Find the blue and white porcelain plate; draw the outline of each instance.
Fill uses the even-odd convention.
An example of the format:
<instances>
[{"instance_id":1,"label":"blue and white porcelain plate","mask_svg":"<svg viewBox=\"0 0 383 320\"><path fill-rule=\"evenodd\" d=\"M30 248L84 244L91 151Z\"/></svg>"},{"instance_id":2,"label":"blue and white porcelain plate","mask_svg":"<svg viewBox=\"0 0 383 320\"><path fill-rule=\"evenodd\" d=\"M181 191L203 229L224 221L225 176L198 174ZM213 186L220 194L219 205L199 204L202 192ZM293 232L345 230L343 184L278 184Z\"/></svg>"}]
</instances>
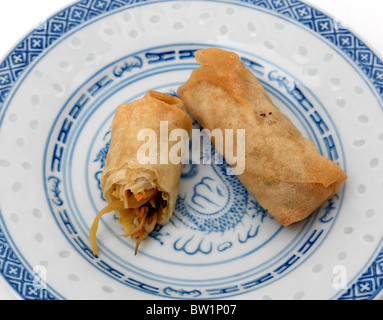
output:
<instances>
[{"instance_id":1,"label":"blue and white porcelain plate","mask_svg":"<svg viewBox=\"0 0 383 320\"><path fill-rule=\"evenodd\" d=\"M374 299L381 293L383 282L383 62L361 40L330 17L297 0L209 1L170 1L84 0L75 3L54 15L20 42L0 65L0 205L0 273L21 299ZM277 106L287 114L306 137L314 142L322 154L340 165L349 177L342 189L306 220L285 228L270 217L234 176L229 175L227 164L188 164L184 166L176 208L168 224L157 228L141 246L138 255L134 256L134 241L116 236L123 230L113 214L105 216L98 231L99 257L94 257L90 249L89 233L94 217L105 204L99 182L109 145L111 122L117 105L141 98L149 89L174 94L196 66L194 51L208 47L220 47L238 53L244 63L260 80Z\"/></svg>"}]
</instances>

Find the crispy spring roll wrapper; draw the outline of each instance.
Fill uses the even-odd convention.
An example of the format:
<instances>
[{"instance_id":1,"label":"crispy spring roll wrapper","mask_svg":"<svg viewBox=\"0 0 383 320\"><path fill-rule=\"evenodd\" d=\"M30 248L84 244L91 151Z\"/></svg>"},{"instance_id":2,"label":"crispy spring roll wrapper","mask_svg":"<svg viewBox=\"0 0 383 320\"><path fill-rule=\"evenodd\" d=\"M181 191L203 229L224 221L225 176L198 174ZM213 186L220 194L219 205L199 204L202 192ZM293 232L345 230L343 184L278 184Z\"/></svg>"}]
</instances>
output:
<instances>
[{"instance_id":1,"label":"crispy spring roll wrapper","mask_svg":"<svg viewBox=\"0 0 383 320\"><path fill-rule=\"evenodd\" d=\"M337 192L347 177L343 170L336 164L321 155L313 143L304 137L284 113L280 111L273 103L263 87L250 70L243 66L237 54L216 48L210 48L197 51L195 55L197 62L202 65L193 71L188 81L178 89L178 96L184 101L187 112L197 120L202 127L211 131L217 128L222 129L234 129L234 140L233 151L237 150L236 139L236 129L245 129L245 169L238 177L242 183L257 200L261 206L269 212L271 216L285 226L292 224L306 218ZM224 144L219 152L225 156Z\"/></svg>"},{"instance_id":2,"label":"crispy spring roll wrapper","mask_svg":"<svg viewBox=\"0 0 383 320\"><path fill-rule=\"evenodd\" d=\"M96 217L91 228L90 239L94 255L98 254L96 235L99 221L104 214L117 209L120 215L120 221L126 233L121 236L128 237L137 237L136 252L140 243L154 228L156 224L164 225L169 219L174 209L179 189L179 182L183 166L182 162L174 164L169 160L167 164L160 164L160 155L161 151L160 142L160 121L167 121L169 134L175 129L184 129L189 135L192 127L192 119L185 113L183 102L175 97L155 91L149 91L144 98L118 107L113 120L111 132L111 141L104 168L101 177L101 186L104 197L108 204ZM148 140L138 142L138 133L143 129L151 129L156 133L157 151L157 164L141 164L138 158L138 151ZM177 141L169 141L167 153L177 143L186 144L187 137Z\"/></svg>"}]
</instances>

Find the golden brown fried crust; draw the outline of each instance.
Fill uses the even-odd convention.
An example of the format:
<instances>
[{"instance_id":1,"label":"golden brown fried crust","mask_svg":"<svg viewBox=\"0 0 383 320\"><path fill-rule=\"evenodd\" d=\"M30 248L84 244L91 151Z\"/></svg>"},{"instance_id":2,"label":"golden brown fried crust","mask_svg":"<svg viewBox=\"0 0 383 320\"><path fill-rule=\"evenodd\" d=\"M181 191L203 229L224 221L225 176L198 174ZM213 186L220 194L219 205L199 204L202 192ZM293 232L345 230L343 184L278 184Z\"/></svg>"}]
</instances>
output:
<instances>
[{"instance_id":1,"label":"golden brown fried crust","mask_svg":"<svg viewBox=\"0 0 383 320\"><path fill-rule=\"evenodd\" d=\"M246 138L245 171L238 177L246 188L269 213L284 226L302 220L315 211L318 207L335 194L347 177L343 170L336 164L321 155L313 143L304 137L285 114L280 111L274 104L260 83L252 73L242 65L239 57L234 53L215 48L204 49L195 53L197 62L203 65L193 71L188 81L178 89L178 94L185 104L187 112L195 118L201 126L211 131L217 128L223 129L245 129ZM224 155L226 150L217 150ZM236 150L236 144L232 149Z\"/></svg>"}]
</instances>

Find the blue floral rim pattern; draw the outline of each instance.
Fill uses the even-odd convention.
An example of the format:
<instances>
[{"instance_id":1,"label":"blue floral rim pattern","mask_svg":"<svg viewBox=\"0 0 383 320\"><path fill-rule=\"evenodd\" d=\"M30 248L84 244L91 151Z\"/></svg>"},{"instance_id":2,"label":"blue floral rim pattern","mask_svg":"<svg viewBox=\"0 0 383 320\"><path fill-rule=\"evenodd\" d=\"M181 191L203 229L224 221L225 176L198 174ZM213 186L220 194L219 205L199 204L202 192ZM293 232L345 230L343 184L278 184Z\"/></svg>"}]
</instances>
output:
<instances>
[{"instance_id":1,"label":"blue floral rim pattern","mask_svg":"<svg viewBox=\"0 0 383 320\"><path fill-rule=\"evenodd\" d=\"M78 26L107 13L126 7L164 1L160 0L82 0L64 9L50 18L39 27L35 29L16 46L0 64L0 119L2 119L5 111L3 107L10 91L25 69L42 53L58 39ZM341 26L333 19L312 7L297 0L234 0L233 3L241 3L245 5L259 7L281 14L287 18L294 20L314 31L348 55L351 60L359 67L375 88L378 95L383 99L383 62L358 38L348 30ZM5 279L23 299L63 299L59 294L48 289L36 289L33 282L35 277L22 262L23 258L16 255L7 236L0 227L0 271ZM378 250L374 256L342 295L334 298L346 300L374 299L383 287L383 250L380 242Z\"/></svg>"}]
</instances>

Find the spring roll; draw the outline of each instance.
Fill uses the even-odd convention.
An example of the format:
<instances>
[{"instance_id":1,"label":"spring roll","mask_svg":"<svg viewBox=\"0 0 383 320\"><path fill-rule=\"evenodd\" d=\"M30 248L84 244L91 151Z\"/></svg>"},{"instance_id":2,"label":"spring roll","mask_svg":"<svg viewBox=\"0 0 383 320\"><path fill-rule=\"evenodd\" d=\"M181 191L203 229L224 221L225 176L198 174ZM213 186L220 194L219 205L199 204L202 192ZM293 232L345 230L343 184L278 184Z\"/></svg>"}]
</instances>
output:
<instances>
[{"instance_id":1,"label":"spring roll","mask_svg":"<svg viewBox=\"0 0 383 320\"><path fill-rule=\"evenodd\" d=\"M182 160L178 163L167 162L162 164L160 160L162 148L167 147L167 152L177 143L185 144L192 127L192 119L185 113L183 102L179 99L170 95L154 91L149 91L144 98L118 107L114 116L111 132L111 142L101 177L101 186L104 197L108 204L95 218L90 231L90 241L93 252L96 256L98 252L96 237L99 221L104 214L116 210L119 216L119 221L124 229L123 237L137 238L135 251L135 255L141 242L154 229L157 224L164 225L169 219L173 211L178 194L180 177L183 166ZM156 135L156 146L155 153L157 161L148 161L144 165L138 154L140 149L146 142L138 138L138 133L148 129ZM169 141L165 144L161 143L161 122L167 122L169 134L174 129L183 129L187 134L178 141ZM169 138L166 133L165 140Z\"/></svg>"},{"instance_id":2,"label":"spring roll","mask_svg":"<svg viewBox=\"0 0 383 320\"><path fill-rule=\"evenodd\" d=\"M241 182L271 216L285 226L303 220L312 213L337 192L347 177L343 170L336 164L320 154L314 143L304 137L285 114L280 111L274 104L260 83L249 69L243 66L237 54L216 48L210 48L197 51L195 55L197 62L202 65L194 70L187 82L178 89L178 96L183 100L187 112L198 121L201 126L211 131L218 128L222 130L229 129L234 129L233 150L237 150L236 139L236 129L245 129L245 166L242 174L237 175ZM225 156L225 144L220 147L216 145L218 152Z\"/></svg>"}]
</instances>

